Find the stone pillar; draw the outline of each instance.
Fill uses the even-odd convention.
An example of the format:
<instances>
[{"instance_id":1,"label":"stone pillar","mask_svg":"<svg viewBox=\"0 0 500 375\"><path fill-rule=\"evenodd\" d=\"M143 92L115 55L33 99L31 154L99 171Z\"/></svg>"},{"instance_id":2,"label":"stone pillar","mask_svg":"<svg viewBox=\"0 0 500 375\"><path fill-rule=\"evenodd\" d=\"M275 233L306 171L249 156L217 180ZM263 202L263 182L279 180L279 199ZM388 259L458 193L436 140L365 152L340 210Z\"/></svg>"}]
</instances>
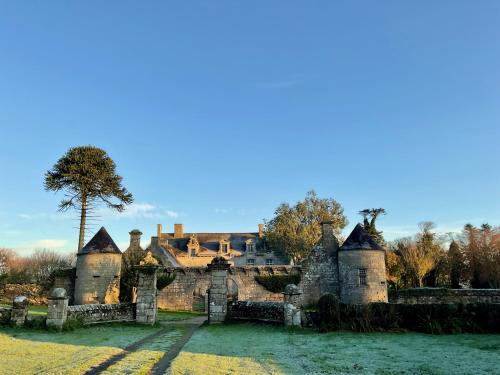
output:
<instances>
[{"instance_id":1,"label":"stone pillar","mask_svg":"<svg viewBox=\"0 0 500 375\"><path fill-rule=\"evenodd\" d=\"M285 326L301 326L301 312L299 302L300 304L300 296L301 294L298 287L293 284L288 284L285 288L283 295L284 295L284 322Z\"/></svg>"},{"instance_id":2,"label":"stone pillar","mask_svg":"<svg viewBox=\"0 0 500 375\"><path fill-rule=\"evenodd\" d=\"M156 322L157 308L157 270L159 267L155 265L143 265L137 267L139 274L136 302L136 322L139 323L152 325Z\"/></svg>"},{"instance_id":3,"label":"stone pillar","mask_svg":"<svg viewBox=\"0 0 500 375\"><path fill-rule=\"evenodd\" d=\"M208 266L208 270L211 274L211 284L208 290L208 320L209 324L221 323L225 321L227 313L227 282L228 272L230 265L224 257L215 257Z\"/></svg>"},{"instance_id":4,"label":"stone pillar","mask_svg":"<svg viewBox=\"0 0 500 375\"><path fill-rule=\"evenodd\" d=\"M28 313L28 309L29 303L27 297L23 296L16 296L13 301L13 306L11 312L11 319L10 317L11 322L17 326L24 325Z\"/></svg>"},{"instance_id":5,"label":"stone pillar","mask_svg":"<svg viewBox=\"0 0 500 375\"><path fill-rule=\"evenodd\" d=\"M54 327L61 330L67 318L68 303L68 299L66 291L64 288L55 288L48 299L48 310L46 323L47 327Z\"/></svg>"}]
</instances>

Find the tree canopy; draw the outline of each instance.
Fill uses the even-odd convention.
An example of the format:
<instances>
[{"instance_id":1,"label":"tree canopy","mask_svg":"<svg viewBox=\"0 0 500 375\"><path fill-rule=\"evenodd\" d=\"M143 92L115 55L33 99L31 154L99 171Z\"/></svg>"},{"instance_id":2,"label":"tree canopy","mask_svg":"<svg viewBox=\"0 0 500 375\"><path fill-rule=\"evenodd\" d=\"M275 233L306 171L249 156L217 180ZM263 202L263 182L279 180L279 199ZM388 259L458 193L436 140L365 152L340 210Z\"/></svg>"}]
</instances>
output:
<instances>
[{"instance_id":1,"label":"tree canopy","mask_svg":"<svg viewBox=\"0 0 500 375\"><path fill-rule=\"evenodd\" d=\"M304 259L321 237L321 222L326 221L332 222L334 233L339 236L342 230L348 223L346 216L343 213L343 208L337 201L332 198L319 198L314 191L309 191L304 200L298 202L293 206L287 203L283 203L276 209L274 218L266 222L265 234L267 243L272 250L283 254L297 263Z\"/></svg>"},{"instance_id":2,"label":"tree canopy","mask_svg":"<svg viewBox=\"0 0 500 375\"><path fill-rule=\"evenodd\" d=\"M116 174L116 165L103 149L92 146L71 147L56 163L51 170L46 172L44 185L47 191L65 191L65 198L59 203L59 209L63 211L72 208L80 209L80 228L78 250L83 247L85 233L87 213L92 202L103 202L109 207L118 211L123 211L126 205L132 203L134 197L122 185L122 177Z\"/></svg>"}]
</instances>

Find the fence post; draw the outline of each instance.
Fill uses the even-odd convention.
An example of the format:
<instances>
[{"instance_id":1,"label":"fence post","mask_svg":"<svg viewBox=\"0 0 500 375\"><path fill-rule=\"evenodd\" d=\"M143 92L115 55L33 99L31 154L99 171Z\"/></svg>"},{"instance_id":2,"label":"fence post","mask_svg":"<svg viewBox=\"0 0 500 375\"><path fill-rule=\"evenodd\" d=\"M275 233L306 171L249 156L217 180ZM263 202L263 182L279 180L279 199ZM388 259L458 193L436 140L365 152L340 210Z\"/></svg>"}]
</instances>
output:
<instances>
[{"instance_id":1,"label":"fence post","mask_svg":"<svg viewBox=\"0 0 500 375\"><path fill-rule=\"evenodd\" d=\"M230 265L224 257L215 257L208 266L208 270L211 274L211 284L208 290L208 320L209 324L221 323L225 321L227 314L227 282L228 272Z\"/></svg>"},{"instance_id":2,"label":"fence post","mask_svg":"<svg viewBox=\"0 0 500 375\"><path fill-rule=\"evenodd\" d=\"M63 288L54 288L48 300L48 309L46 323L47 327L54 327L61 331L64 324L67 319L68 301L66 290Z\"/></svg>"},{"instance_id":3,"label":"fence post","mask_svg":"<svg viewBox=\"0 0 500 375\"><path fill-rule=\"evenodd\" d=\"M285 326L301 326L301 321L300 298L301 293L296 285L292 284L288 284L285 288L283 295L284 295L284 322Z\"/></svg>"}]
</instances>

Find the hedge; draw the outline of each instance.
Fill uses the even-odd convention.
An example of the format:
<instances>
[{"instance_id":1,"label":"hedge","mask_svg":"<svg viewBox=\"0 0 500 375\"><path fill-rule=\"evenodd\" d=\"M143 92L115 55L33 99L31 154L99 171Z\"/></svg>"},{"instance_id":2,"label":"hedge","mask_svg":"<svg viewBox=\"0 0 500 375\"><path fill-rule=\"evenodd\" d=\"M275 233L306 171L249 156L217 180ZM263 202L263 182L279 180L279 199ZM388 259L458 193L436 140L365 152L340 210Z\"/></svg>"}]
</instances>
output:
<instances>
[{"instance_id":1,"label":"hedge","mask_svg":"<svg viewBox=\"0 0 500 375\"><path fill-rule=\"evenodd\" d=\"M470 304L407 304L374 303L366 305L352 305L338 304L339 317L330 312L335 308L328 304L319 304L320 312L310 314L311 319L320 331L329 331L338 329L362 332L401 330L408 330L433 334L454 333L500 333L500 304L488 304L484 303Z\"/></svg>"},{"instance_id":2,"label":"hedge","mask_svg":"<svg viewBox=\"0 0 500 375\"><path fill-rule=\"evenodd\" d=\"M267 275L255 276L255 280L267 290L274 293L282 293L288 284L293 284L298 285L301 280L300 274L293 274L289 275Z\"/></svg>"}]
</instances>

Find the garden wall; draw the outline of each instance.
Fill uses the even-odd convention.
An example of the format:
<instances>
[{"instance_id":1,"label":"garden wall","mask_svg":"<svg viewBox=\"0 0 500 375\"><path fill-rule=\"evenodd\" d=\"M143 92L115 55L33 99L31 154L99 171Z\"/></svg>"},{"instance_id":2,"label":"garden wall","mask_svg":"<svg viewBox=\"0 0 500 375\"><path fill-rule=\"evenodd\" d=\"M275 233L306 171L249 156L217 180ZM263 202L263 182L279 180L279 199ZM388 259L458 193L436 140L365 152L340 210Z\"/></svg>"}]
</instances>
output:
<instances>
[{"instance_id":1,"label":"garden wall","mask_svg":"<svg viewBox=\"0 0 500 375\"><path fill-rule=\"evenodd\" d=\"M283 323L284 319L284 304L277 302L263 302L243 301L239 301L228 305L228 318L231 320L248 320L270 322Z\"/></svg>"},{"instance_id":2,"label":"garden wall","mask_svg":"<svg viewBox=\"0 0 500 375\"><path fill-rule=\"evenodd\" d=\"M204 310L204 305L207 291L210 286L211 274L206 271L206 267L201 268L166 268L164 272L175 275L174 281L158 293L158 307L162 309L173 310ZM255 280L255 276L268 275L278 275L301 274L301 267L293 266L246 266L244 267L231 267L229 270L228 280L232 280L231 284L235 285L235 289L229 291L230 296L237 291L237 299L264 302L283 302L283 295L280 293L274 293L267 290Z\"/></svg>"},{"instance_id":3,"label":"garden wall","mask_svg":"<svg viewBox=\"0 0 500 375\"><path fill-rule=\"evenodd\" d=\"M475 303L500 303L500 289L456 289L434 288L413 288L394 291L394 290L389 291L389 302L403 304L434 304L445 303L443 304L456 303L468 304Z\"/></svg>"},{"instance_id":4,"label":"garden wall","mask_svg":"<svg viewBox=\"0 0 500 375\"><path fill-rule=\"evenodd\" d=\"M0 307L0 324L5 324L9 322L10 321L11 313L11 308L9 307Z\"/></svg>"},{"instance_id":5,"label":"garden wall","mask_svg":"<svg viewBox=\"0 0 500 375\"><path fill-rule=\"evenodd\" d=\"M135 321L135 315L136 309L135 304L129 303L124 303L120 304L93 304L69 306L67 311L68 315L68 319L79 319L85 324L126 321Z\"/></svg>"}]
</instances>

